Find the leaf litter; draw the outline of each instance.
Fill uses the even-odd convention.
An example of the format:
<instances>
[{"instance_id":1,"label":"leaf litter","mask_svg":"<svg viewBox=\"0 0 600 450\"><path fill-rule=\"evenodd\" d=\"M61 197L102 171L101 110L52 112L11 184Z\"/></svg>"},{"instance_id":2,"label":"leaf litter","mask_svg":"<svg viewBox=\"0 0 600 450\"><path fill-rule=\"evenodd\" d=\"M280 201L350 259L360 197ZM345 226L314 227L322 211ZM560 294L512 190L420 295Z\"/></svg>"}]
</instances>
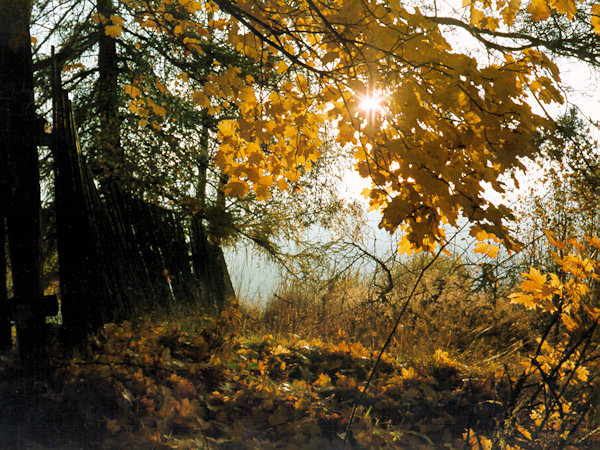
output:
<instances>
[{"instance_id":1,"label":"leaf litter","mask_svg":"<svg viewBox=\"0 0 600 450\"><path fill-rule=\"evenodd\" d=\"M242 336L210 326L202 330L187 331L170 321L138 327L126 322L120 325L107 324L71 357L55 361L56 367L48 381L29 379L15 380L15 371L7 357L2 362L0 390L5 405L0 416L0 447L6 448L132 448L343 448L345 437L349 448L428 448L440 446L464 448L464 430L475 429L482 433L493 429L496 421L501 420L500 392L494 377L476 377L442 352L435 355L433 367L418 365L407 366L396 360L385 357L364 398L349 432L347 426L352 409L359 397L377 352L360 344L343 341L334 344L313 340L277 338L270 336Z\"/></svg>"}]
</instances>

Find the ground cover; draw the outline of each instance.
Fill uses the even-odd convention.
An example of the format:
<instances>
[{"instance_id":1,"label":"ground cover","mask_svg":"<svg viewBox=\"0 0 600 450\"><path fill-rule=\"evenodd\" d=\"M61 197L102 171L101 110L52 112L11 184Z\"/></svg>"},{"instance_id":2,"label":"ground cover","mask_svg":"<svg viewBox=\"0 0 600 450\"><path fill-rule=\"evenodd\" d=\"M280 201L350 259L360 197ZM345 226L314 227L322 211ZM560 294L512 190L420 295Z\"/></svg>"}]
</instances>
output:
<instances>
[{"instance_id":1,"label":"ground cover","mask_svg":"<svg viewBox=\"0 0 600 450\"><path fill-rule=\"evenodd\" d=\"M107 324L69 357L55 355L53 373L46 379L20 376L11 356L4 356L0 365L0 395L4 402L0 418L0 448L324 448L472 448L488 448L486 439L506 420L504 406L510 397L512 382L506 379L506 369L494 364L470 366L439 350L419 359L384 355L362 400L361 395L379 350L343 336L329 340L291 335L260 334L243 327L239 308L229 308L218 318L187 312L184 318L147 318L135 323ZM509 435L512 447L532 448L531 437L525 428L516 428ZM348 431L348 422L359 399L352 425Z\"/></svg>"}]
</instances>

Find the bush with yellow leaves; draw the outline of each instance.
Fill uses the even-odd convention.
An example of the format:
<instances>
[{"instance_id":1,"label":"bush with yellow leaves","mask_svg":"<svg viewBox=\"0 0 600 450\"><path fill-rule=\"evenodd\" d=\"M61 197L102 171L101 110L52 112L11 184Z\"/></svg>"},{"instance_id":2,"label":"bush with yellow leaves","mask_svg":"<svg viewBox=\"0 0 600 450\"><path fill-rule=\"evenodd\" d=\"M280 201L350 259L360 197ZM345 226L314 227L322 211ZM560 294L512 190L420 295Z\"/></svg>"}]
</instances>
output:
<instances>
[{"instance_id":1,"label":"bush with yellow leaves","mask_svg":"<svg viewBox=\"0 0 600 450\"><path fill-rule=\"evenodd\" d=\"M559 240L550 232L546 232L548 239L553 249L552 254L560 272L545 274L534 268L523 274L523 279L518 292L511 294L511 301L529 310L542 311L547 317L545 327L535 350L522 364L522 370L519 376L514 378L508 374L507 379L512 380L508 397L505 401L505 419L493 439L476 435L469 429L465 438L476 448L498 448L510 445L527 448L555 448L593 446L599 443L590 425L597 413L598 388L597 383L599 348L597 331L600 312L596 304L594 289L600 278L600 263L593 257L600 249L600 240L596 237L585 237L581 240L571 239L564 241Z\"/></svg>"}]
</instances>

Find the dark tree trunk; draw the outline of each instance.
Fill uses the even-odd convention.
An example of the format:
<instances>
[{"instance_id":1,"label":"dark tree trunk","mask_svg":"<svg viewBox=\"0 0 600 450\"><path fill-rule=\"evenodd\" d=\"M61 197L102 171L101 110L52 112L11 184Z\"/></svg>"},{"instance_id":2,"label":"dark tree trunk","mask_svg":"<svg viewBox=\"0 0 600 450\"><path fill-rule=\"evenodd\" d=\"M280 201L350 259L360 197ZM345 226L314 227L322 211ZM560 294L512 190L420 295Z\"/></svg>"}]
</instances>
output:
<instances>
[{"instance_id":1,"label":"dark tree trunk","mask_svg":"<svg viewBox=\"0 0 600 450\"><path fill-rule=\"evenodd\" d=\"M98 27L98 40L99 44L98 63L99 75L97 89L97 113L100 121L97 139L97 144L103 171L106 178L114 180L119 179L119 174L124 175L123 167L124 161L120 140L120 126L118 109L119 103L118 80L118 68L116 40L105 33L105 26L110 24L110 17L116 13L111 0L97 0L97 9L99 14L109 22L100 23Z\"/></svg>"},{"instance_id":2,"label":"dark tree trunk","mask_svg":"<svg viewBox=\"0 0 600 450\"><path fill-rule=\"evenodd\" d=\"M201 137L198 165L199 173L197 196L201 209L201 213L195 215L192 219L191 230L192 260L193 268L201 289L201 294L205 302L214 305L219 311L227 298L236 297L226 263L222 249L219 245L209 240L204 226L202 222L202 217L207 206L206 200L207 176L209 157L208 147L209 135L207 123L208 119L205 114L203 118L205 122ZM225 199L222 189L226 178L222 177L219 181L218 193L216 199L216 207L225 212Z\"/></svg>"},{"instance_id":3,"label":"dark tree trunk","mask_svg":"<svg viewBox=\"0 0 600 450\"><path fill-rule=\"evenodd\" d=\"M206 234L202 221L199 215L192 217L192 228L191 233L193 264L194 271L201 288L202 297L205 302L213 306L220 312L226 300L235 296L234 290L221 247L209 241Z\"/></svg>"},{"instance_id":4,"label":"dark tree trunk","mask_svg":"<svg viewBox=\"0 0 600 450\"><path fill-rule=\"evenodd\" d=\"M6 232L5 225L4 210L1 197L0 198L0 351L4 351L10 349L12 344L11 339L11 322L9 313L6 278L7 273L6 254Z\"/></svg>"},{"instance_id":5,"label":"dark tree trunk","mask_svg":"<svg viewBox=\"0 0 600 450\"><path fill-rule=\"evenodd\" d=\"M40 204L40 191L33 88L32 60L29 29L31 10L31 1L21 0L2 0L0 5L0 150L3 175L8 176L6 200L7 209L6 214L14 292L17 302L16 326L23 367L35 368L46 364L45 343L45 320L40 303L41 293Z\"/></svg>"}]
</instances>

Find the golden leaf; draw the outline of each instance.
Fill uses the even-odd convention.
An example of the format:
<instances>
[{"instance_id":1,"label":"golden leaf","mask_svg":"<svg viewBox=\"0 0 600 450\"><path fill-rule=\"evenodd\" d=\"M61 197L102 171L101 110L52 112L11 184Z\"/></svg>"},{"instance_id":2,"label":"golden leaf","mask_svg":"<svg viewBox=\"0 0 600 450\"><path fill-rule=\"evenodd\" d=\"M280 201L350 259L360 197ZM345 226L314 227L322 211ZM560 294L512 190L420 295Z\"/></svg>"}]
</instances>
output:
<instances>
[{"instance_id":1,"label":"golden leaf","mask_svg":"<svg viewBox=\"0 0 600 450\"><path fill-rule=\"evenodd\" d=\"M592 16L591 21L591 25L593 26L595 34L600 34L600 3L596 3L598 4L593 5L591 10Z\"/></svg>"},{"instance_id":2,"label":"golden leaf","mask_svg":"<svg viewBox=\"0 0 600 450\"><path fill-rule=\"evenodd\" d=\"M210 98L202 92L200 91L194 91L192 95L194 102L198 105L203 108L207 108L210 104Z\"/></svg>"},{"instance_id":3,"label":"golden leaf","mask_svg":"<svg viewBox=\"0 0 600 450\"><path fill-rule=\"evenodd\" d=\"M325 387L331 384L331 378L326 374L321 373L318 377L316 381L314 382L314 386L323 387Z\"/></svg>"},{"instance_id":4,"label":"golden leaf","mask_svg":"<svg viewBox=\"0 0 600 450\"><path fill-rule=\"evenodd\" d=\"M531 16L534 21L539 21L547 19L550 15L551 12L548 4L547 0L532 0L527 8L527 11Z\"/></svg>"},{"instance_id":5,"label":"golden leaf","mask_svg":"<svg viewBox=\"0 0 600 450\"><path fill-rule=\"evenodd\" d=\"M499 250L500 250L498 246L494 245L490 245L489 247L488 245L487 255L491 258L495 258L498 256Z\"/></svg>"},{"instance_id":6,"label":"golden leaf","mask_svg":"<svg viewBox=\"0 0 600 450\"><path fill-rule=\"evenodd\" d=\"M122 32L122 30L121 26L117 25L107 25L104 30L106 35L111 37L114 38L121 36Z\"/></svg>"},{"instance_id":7,"label":"golden leaf","mask_svg":"<svg viewBox=\"0 0 600 450\"><path fill-rule=\"evenodd\" d=\"M531 441L532 439L531 434L528 430L521 426L517 426L518 430L526 439Z\"/></svg>"},{"instance_id":8,"label":"golden leaf","mask_svg":"<svg viewBox=\"0 0 600 450\"><path fill-rule=\"evenodd\" d=\"M110 22L111 20L112 24L117 26L122 27L124 26L124 20L119 16L115 15L111 15L110 18Z\"/></svg>"},{"instance_id":9,"label":"golden leaf","mask_svg":"<svg viewBox=\"0 0 600 450\"><path fill-rule=\"evenodd\" d=\"M140 89L135 86L131 85L127 84L129 85L125 85L124 89L126 94L130 96L132 98L136 98L141 95Z\"/></svg>"},{"instance_id":10,"label":"golden leaf","mask_svg":"<svg viewBox=\"0 0 600 450\"><path fill-rule=\"evenodd\" d=\"M225 188L225 194L242 198L248 193L249 187L247 183L241 180L236 181L232 180L227 185Z\"/></svg>"},{"instance_id":11,"label":"golden leaf","mask_svg":"<svg viewBox=\"0 0 600 450\"><path fill-rule=\"evenodd\" d=\"M485 254L487 253L490 245L483 242L479 242L475 245L474 252L476 253Z\"/></svg>"}]
</instances>

